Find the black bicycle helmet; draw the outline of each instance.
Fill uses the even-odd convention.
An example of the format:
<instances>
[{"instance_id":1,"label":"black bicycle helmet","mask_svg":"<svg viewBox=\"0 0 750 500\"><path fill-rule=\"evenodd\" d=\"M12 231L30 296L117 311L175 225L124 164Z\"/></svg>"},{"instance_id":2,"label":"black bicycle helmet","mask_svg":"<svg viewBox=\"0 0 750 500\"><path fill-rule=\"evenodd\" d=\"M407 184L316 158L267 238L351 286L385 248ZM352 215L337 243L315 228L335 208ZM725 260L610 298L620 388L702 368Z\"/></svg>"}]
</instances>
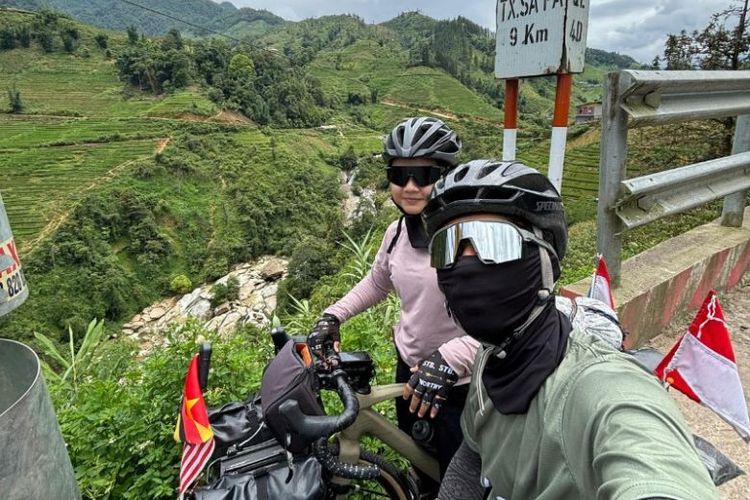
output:
<instances>
[{"instance_id":1,"label":"black bicycle helmet","mask_svg":"<svg viewBox=\"0 0 750 500\"><path fill-rule=\"evenodd\" d=\"M425 157L435 159L440 165L452 167L458 164L457 156L461 148L461 143L455 132L442 121L431 117L414 117L403 120L384 138L384 151L383 156L389 165L395 158L408 158Z\"/></svg>"},{"instance_id":2,"label":"black bicycle helmet","mask_svg":"<svg viewBox=\"0 0 750 500\"><path fill-rule=\"evenodd\" d=\"M541 230L544 238L554 248L558 262L562 261L566 251L567 241L567 226L561 197L548 178L536 170L520 162L514 161L484 160L475 160L459 166L437 181L422 216L425 223L428 238L432 238L436 231L446 223L459 216L474 213L493 213L515 218Z\"/></svg>"}]
</instances>

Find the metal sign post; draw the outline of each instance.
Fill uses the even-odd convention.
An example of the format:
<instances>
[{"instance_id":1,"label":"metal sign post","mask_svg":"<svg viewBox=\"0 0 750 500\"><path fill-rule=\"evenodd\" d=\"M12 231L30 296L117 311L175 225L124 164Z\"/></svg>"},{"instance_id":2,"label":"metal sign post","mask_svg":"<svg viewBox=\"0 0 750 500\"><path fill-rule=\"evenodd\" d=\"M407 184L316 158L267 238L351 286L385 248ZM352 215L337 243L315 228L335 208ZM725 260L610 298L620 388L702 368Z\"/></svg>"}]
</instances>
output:
<instances>
[{"instance_id":1,"label":"metal sign post","mask_svg":"<svg viewBox=\"0 0 750 500\"><path fill-rule=\"evenodd\" d=\"M516 127L508 129L508 125L516 125L514 117L518 95L517 79L527 77L558 75L558 83L550 153L549 176L559 192L561 187L572 81L571 74L583 72L584 68L589 12L589 0L497 0L497 31L495 73L498 78L508 80L505 99L505 126L503 159L515 159Z\"/></svg>"}]
</instances>

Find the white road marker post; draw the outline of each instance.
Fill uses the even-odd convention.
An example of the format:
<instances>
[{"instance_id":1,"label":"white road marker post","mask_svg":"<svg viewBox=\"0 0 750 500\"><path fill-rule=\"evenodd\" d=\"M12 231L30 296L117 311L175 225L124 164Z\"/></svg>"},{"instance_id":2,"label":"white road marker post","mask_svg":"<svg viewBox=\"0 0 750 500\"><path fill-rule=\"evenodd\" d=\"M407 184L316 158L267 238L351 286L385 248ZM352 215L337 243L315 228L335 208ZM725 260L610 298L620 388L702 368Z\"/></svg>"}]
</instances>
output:
<instances>
[{"instance_id":1,"label":"white road marker post","mask_svg":"<svg viewBox=\"0 0 750 500\"><path fill-rule=\"evenodd\" d=\"M553 118L548 171L548 177L560 194L561 192L565 154L567 139L567 130L568 118L572 89L572 75L568 74L560 74L557 78L557 85L555 107Z\"/></svg>"}]
</instances>

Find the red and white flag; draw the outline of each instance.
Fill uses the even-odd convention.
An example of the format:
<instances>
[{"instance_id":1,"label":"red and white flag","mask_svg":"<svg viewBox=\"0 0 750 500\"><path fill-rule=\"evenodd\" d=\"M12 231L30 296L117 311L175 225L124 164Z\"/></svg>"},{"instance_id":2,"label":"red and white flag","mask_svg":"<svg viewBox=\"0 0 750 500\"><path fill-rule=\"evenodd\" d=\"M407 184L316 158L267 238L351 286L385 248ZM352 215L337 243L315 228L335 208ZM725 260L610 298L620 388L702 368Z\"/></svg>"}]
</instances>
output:
<instances>
[{"instance_id":1,"label":"red and white flag","mask_svg":"<svg viewBox=\"0 0 750 500\"><path fill-rule=\"evenodd\" d=\"M592 280L587 296L598 300L606 304L614 310L615 306L611 290L611 281L605 260L602 255L598 255L598 263L593 275Z\"/></svg>"},{"instance_id":2,"label":"red and white flag","mask_svg":"<svg viewBox=\"0 0 750 500\"><path fill-rule=\"evenodd\" d=\"M712 410L733 427L745 441L750 442L750 420L742 386L735 359L735 355L730 336L716 293L713 289L708 295L697 315L687 331L658 365L655 370L656 375L664 382Z\"/></svg>"},{"instance_id":3,"label":"red and white flag","mask_svg":"<svg viewBox=\"0 0 750 500\"><path fill-rule=\"evenodd\" d=\"M182 404L175 431L175 439L184 444L181 462L179 482L180 499L190 485L195 481L212 455L215 445L213 433L211 428L205 403L199 381L198 356L196 355L191 359L185 382Z\"/></svg>"}]
</instances>

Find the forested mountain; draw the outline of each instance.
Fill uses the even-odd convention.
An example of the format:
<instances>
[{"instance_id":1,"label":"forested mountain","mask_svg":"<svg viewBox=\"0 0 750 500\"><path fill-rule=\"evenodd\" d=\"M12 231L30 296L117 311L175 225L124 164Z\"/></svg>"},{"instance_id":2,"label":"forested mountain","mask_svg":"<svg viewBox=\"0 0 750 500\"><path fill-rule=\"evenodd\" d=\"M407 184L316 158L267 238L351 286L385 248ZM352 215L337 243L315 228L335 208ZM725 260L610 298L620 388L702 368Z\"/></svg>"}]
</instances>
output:
<instances>
[{"instance_id":1,"label":"forested mountain","mask_svg":"<svg viewBox=\"0 0 750 500\"><path fill-rule=\"evenodd\" d=\"M46 8L67 14L83 22L99 27L123 31L127 26L134 26L140 31L148 35L164 34L173 29L190 32L197 36L207 36L207 32L136 6L140 5L188 22L198 26L220 31L239 30L253 33L253 28L246 25L254 25L256 34L265 31L268 27L284 23L283 19L266 11L247 8L237 9L231 2L216 3L210 0L135 0L129 3L118 0L0 0L0 6L7 6L35 10Z\"/></svg>"}]
</instances>

